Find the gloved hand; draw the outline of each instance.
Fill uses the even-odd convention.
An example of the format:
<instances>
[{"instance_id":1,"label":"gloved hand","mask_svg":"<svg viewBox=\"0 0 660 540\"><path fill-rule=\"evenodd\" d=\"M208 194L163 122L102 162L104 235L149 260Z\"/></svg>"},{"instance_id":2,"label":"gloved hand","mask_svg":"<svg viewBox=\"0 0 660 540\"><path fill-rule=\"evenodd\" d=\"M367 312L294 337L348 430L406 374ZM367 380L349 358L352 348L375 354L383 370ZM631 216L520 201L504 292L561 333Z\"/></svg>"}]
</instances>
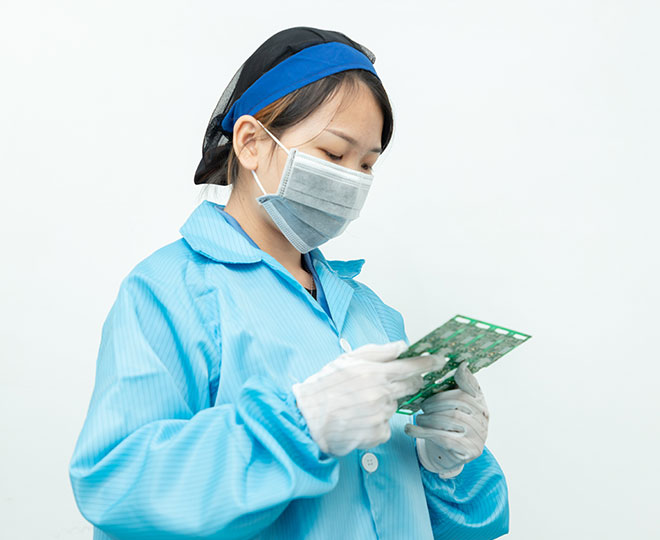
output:
<instances>
[{"instance_id":1,"label":"gloved hand","mask_svg":"<svg viewBox=\"0 0 660 540\"><path fill-rule=\"evenodd\" d=\"M431 355L395 360L407 347L404 340L383 344L367 344L354 350L344 353L301 383L293 384L292 389L298 407L306 421L312 438L324 452L337 456L344 456L356 448L370 448L386 442L391 436L389 420L397 408L397 399L417 391L423 384L422 374L433 370L441 358Z\"/></svg>"},{"instance_id":2,"label":"gloved hand","mask_svg":"<svg viewBox=\"0 0 660 540\"><path fill-rule=\"evenodd\" d=\"M405 433L416 438L416 446L420 463L428 470L439 474L441 478L451 478L457 475L463 470L464 464L482 455L488 430L489 414L483 394L475 377L468 368L468 363L463 361L456 371L454 377L458 388L434 394L422 402L422 414L417 415L416 420L417 425L407 424L404 429Z\"/></svg>"}]
</instances>

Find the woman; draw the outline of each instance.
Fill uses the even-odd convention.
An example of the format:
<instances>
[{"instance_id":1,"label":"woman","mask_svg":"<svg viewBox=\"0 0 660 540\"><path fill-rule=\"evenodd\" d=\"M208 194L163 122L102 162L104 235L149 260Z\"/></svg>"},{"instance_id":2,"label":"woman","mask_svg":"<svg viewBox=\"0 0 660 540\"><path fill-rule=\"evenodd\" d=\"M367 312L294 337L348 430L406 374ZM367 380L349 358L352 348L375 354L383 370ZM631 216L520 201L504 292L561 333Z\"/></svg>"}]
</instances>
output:
<instances>
[{"instance_id":1,"label":"woman","mask_svg":"<svg viewBox=\"0 0 660 540\"><path fill-rule=\"evenodd\" d=\"M69 469L79 510L95 527L94 538L357 538L497 538L508 531L508 496L503 472L484 444L489 416L480 387L464 363L455 374L459 388L427 398L414 426L407 416L395 414L397 399L419 389L423 375L444 361L431 355L395 360L409 345L401 315L356 278L365 260L327 261L317 246L338 235L359 215L372 179L371 169L392 138L392 109L374 68L372 52L340 33L298 26L274 34L243 64L222 96L208 126L195 182L234 186L226 206L203 200L180 230L182 238L158 250L137 265L124 280L103 328L93 397Z\"/></svg>"}]
</instances>

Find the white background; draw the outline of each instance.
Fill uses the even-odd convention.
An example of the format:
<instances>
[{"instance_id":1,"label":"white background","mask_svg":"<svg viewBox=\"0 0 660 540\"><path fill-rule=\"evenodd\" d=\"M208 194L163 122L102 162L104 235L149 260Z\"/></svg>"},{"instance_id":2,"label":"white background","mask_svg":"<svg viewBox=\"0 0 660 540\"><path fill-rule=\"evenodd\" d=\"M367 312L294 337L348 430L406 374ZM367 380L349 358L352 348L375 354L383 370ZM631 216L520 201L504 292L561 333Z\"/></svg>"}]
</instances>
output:
<instances>
[{"instance_id":1,"label":"white background","mask_svg":"<svg viewBox=\"0 0 660 540\"><path fill-rule=\"evenodd\" d=\"M487 444L505 471L510 493L511 539L657 539L659 414L658 287L660 71L660 4L649 1L340 1L317 3L307 1L183 2L3 2L0 15L2 65L0 143L2 249L0 326L1 358L0 535L4 538L91 539L91 527L77 510L68 478L68 464L91 397L102 325L124 276L144 257L179 237L178 229L200 201L201 188L192 184L206 124L219 96L239 65L270 35L289 26L306 25L341 31L376 52L376 67L394 104L395 138L375 168L377 176L360 219L322 249L328 259L367 259L359 278L402 313L412 342L458 312L534 335L530 341L478 376L492 414ZM214 200L225 203L229 188L219 188Z\"/></svg>"}]
</instances>

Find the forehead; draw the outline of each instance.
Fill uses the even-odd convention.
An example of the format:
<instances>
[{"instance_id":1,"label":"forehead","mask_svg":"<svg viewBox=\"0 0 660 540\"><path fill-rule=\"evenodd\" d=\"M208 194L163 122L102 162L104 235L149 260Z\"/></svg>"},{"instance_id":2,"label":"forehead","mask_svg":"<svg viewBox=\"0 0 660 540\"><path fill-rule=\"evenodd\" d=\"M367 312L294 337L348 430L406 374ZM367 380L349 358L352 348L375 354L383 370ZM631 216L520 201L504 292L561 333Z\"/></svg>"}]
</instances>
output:
<instances>
[{"instance_id":1,"label":"forehead","mask_svg":"<svg viewBox=\"0 0 660 540\"><path fill-rule=\"evenodd\" d=\"M340 131L354 139L358 142L358 146L370 149L380 146L383 123L383 113L371 90L361 82L355 87L345 84L338 89L335 94L315 110L304 120L287 131L288 138L307 141L326 134L328 129L335 131Z\"/></svg>"}]
</instances>

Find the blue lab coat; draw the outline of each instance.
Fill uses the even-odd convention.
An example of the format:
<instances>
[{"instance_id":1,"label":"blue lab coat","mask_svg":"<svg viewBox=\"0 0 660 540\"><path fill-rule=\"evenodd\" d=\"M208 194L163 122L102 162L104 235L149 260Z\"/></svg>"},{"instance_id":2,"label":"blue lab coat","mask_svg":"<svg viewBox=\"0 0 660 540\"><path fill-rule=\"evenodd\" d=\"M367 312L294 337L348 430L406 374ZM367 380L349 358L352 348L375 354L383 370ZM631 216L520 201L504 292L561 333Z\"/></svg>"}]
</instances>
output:
<instances>
[{"instance_id":1,"label":"blue lab coat","mask_svg":"<svg viewBox=\"0 0 660 540\"><path fill-rule=\"evenodd\" d=\"M419 465L414 440L402 430L412 417L396 414L391 418L392 436L387 443L338 458L319 451L296 404L290 386L316 372L346 350L369 344L407 339L401 314L383 302L369 287L355 279L365 260L328 261L317 247L304 257L319 290L316 301L277 260L257 246L223 206L206 200L195 209L180 230L182 237L150 254L124 278L103 327L93 396L68 469L77 505L84 517L94 525L94 538L185 539L375 539L388 540L445 538L450 540L495 538L508 532L509 513L507 488L503 472L488 448L454 479L444 480ZM369 451L371 455L367 471L361 457Z\"/></svg>"}]
</instances>

